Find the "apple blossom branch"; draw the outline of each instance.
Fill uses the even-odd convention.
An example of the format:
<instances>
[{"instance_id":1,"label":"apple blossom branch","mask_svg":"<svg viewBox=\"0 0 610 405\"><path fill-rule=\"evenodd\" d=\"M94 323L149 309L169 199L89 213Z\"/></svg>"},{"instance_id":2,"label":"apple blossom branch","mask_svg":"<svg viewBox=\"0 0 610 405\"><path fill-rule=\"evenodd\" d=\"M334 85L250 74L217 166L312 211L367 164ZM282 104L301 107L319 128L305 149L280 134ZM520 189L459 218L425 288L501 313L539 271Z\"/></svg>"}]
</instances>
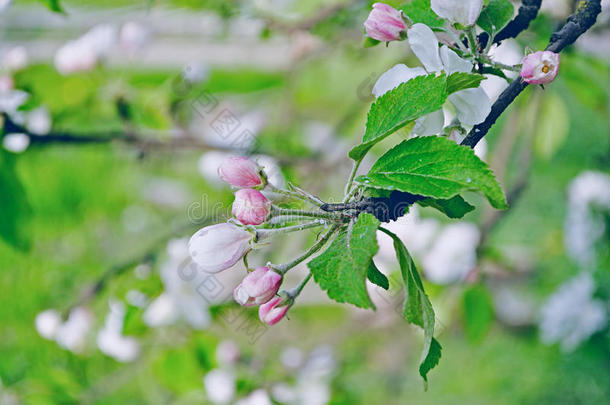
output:
<instances>
[{"instance_id":1,"label":"apple blossom branch","mask_svg":"<svg viewBox=\"0 0 610 405\"><path fill-rule=\"evenodd\" d=\"M601 0L583 0L578 7L576 13L572 14L562 28L552 34L549 44L545 50L559 53L567 46L573 43L594 24L598 15L601 11ZM488 132L499 117L515 99L529 84L521 80L515 80L504 91L493 105L490 113L486 119L481 123L475 126L461 144L473 148Z\"/></svg>"},{"instance_id":2,"label":"apple blossom branch","mask_svg":"<svg viewBox=\"0 0 610 405\"><path fill-rule=\"evenodd\" d=\"M352 203L342 204L324 204L321 209L329 212L334 211L354 210L360 212L367 212L373 214L382 222L387 222L397 219L403 215L410 205L425 197L404 192L393 191L389 197L368 197ZM601 11L601 0L583 0L577 8L576 12L569 17L564 25L552 35L546 50L558 53L573 43L585 32L592 27ZM513 81L501 94L492 106L491 111L483 122L474 126L461 144L473 148L489 131L503 112L509 107L516 98L529 84L519 78ZM534 6L534 2L527 2L528 5ZM515 31L517 35L520 31Z\"/></svg>"}]
</instances>

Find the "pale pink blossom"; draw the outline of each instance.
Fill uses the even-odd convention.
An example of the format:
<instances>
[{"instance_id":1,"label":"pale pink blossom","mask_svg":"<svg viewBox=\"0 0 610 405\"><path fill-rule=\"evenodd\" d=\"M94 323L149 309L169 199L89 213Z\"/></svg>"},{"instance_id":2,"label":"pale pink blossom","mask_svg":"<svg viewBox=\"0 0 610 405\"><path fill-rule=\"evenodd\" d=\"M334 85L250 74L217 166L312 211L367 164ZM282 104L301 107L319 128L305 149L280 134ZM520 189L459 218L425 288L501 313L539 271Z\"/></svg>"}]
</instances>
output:
<instances>
[{"instance_id":1,"label":"pale pink blossom","mask_svg":"<svg viewBox=\"0 0 610 405\"><path fill-rule=\"evenodd\" d=\"M373 8L364 24L365 29L368 36L379 41L386 42L404 39L404 34L406 30L406 25L402 17L402 13L401 12L386 4L382 3L373 3Z\"/></svg>"},{"instance_id":2,"label":"pale pink blossom","mask_svg":"<svg viewBox=\"0 0 610 405\"><path fill-rule=\"evenodd\" d=\"M269 325L273 325L280 321L284 317L290 306L283 298L279 297L274 297L269 301L259 307L259 317L261 321Z\"/></svg>"},{"instance_id":3,"label":"pale pink blossom","mask_svg":"<svg viewBox=\"0 0 610 405\"><path fill-rule=\"evenodd\" d=\"M222 180L236 187L255 187L263 184L263 180L260 173L261 169L257 163L247 158L239 156L233 156L228 158L222 163L218 169L218 174Z\"/></svg>"},{"instance_id":4,"label":"pale pink blossom","mask_svg":"<svg viewBox=\"0 0 610 405\"><path fill-rule=\"evenodd\" d=\"M243 225L260 225L266 220L270 212L270 202L260 191L253 189L240 189L235 194L235 200L232 207L232 213Z\"/></svg>"},{"instance_id":5,"label":"pale pink blossom","mask_svg":"<svg viewBox=\"0 0 610 405\"><path fill-rule=\"evenodd\" d=\"M266 303L274 297L278 290L282 280L282 276L265 265L256 269L247 275L238 286L234 289L234 298L240 305L249 306L260 305Z\"/></svg>"},{"instance_id":6,"label":"pale pink blossom","mask_svg":"<svg viewBox=\"0 0 610 405\"><path fill-rule=\"evenodd\" d=\"M193 261L205 271L211 273L217 273L233 266L251 249L250 244L253 238L253 234L242 228L232 223L223 223L205 227L201 229L192 236L188 244L188 251Z\"/></svg>"},{"instance_id":7,"label":"pale pink blossom","mask_svg":"<svg viewBox=\"0 0 610 405\"><path fill-rule=\"evenodd\" d=\"M528 55L523 60L523 65L520 75L524 81L530 84L546 84L551 82L554 80L558 73L560 62L560 54L549 51L539 51Z\"/></svg>"}]
</instances>

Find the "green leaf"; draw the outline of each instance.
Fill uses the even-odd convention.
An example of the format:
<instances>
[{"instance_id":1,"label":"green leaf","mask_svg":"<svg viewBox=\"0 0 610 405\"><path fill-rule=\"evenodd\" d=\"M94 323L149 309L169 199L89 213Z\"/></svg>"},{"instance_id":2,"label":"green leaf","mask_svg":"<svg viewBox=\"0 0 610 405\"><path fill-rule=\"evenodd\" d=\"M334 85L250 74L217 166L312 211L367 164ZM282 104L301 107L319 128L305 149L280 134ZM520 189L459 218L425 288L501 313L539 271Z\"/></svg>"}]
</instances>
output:
<instances>
[{"instance_id":1,"label":"green leaf","mask_svg":"<svg viewBox=\"0 0 610 405\"><path fill-rule=\"evenodd\" d=\"M396 190L439 199L449 199L464 191L470 190L482 192L494 207L500 209L507 208L506 199L502 190L488 166L475 155L472 149L457 144L449 139L433 136L427 137L417 137L403 142L391 149L374 164L367 176L359 176L356 180L365 186L390 190Z\"/></svg>"},{"instance_id":2,"label":"green leaf","mask_svg":"<svg viewBox=\"0 0 610 405\"><path fill-rule=\"evenodd\" d=\"M431 9L431 0L413 0L399 8L411 19L412 23L422 23L427 25L431 28L440 28L444 26L444 21L437 16Z\"/></svg>"},{"instance_id":3,"label":"green leaf","mask_svg":"<svg viewBox=\"0 0 610 405\"><path fill-rule=\"evenodd\" d=\"M48 9L55 12L59 13L66 14L65 10L63 8L60 3L60 0L40 0L38 1L44 4L45 4Z\"/></svg>"},{"instance_id":4,"label":"green leaf","mask_svg":"<svg viewBox=\"0 0 610 405\"><path fill-rule=\"evenodd\" d=\"M491 34L497 33L512 19L514 12L514 7L509 0L491 0L487 6L482 11L477 21L477 23L482 29Z\"/></svg>"},{"instance_id":5,"label":"green leaf","mask_svg":"<svg viewBox=\"0 0 610 405\"><path fill-rule=\"evenodd\" d=\"M372 259L378 249L376 233L380 223L373 215L366 213L358 215L358 219L351 229L342 230L327 250L309 262L308 266L315 280L327 293L330 298L338 302L350 303L361 308L375 308L368 294L366 287L366 281Z\"/></svg>"},{"instance_id":6,"label":"green leaf","mask_svg":"<svg viewBox=\"0 0 610 405\"><path fill-rule=\"evenodd\" d=\"M470 342L475 343L480 342L490 328L494 318L494 314L492 302L488 292L484 287L479 285L472 287L465 291L462 297L462 309L464 325L464 329L467 337Z\"/></svg>"},{"instance_id":7,"label":"green leaf","mask_svg":"<svg viewBox=\"0 0 610 405\"><path fill-rule=\"evenodd\" d=\"M449 217L454 219L461 218L469 212L473 211L475 207L470 204L461 197L458 195L449 199L441 199L427 198L416 202L422 206L435 208Z\"/></svg>"},{"instance_id":8,"label":"green leaf","mask_svg":"<svg viewBox=\"0 0 610 405\"><path fill-rule=\"evenodd\" d=\"M31 216L31 209L26 196L24 188L15 171L15 157L5 151L0 150L0 206L3 210L0 214L0 237L10 245L21 250L28 250L30 243L30 238L25 225Z\"/></svg>"},{"instance_id":9,"label":"green leaf","mask_svg":"<svg viewBox=\"0 0 610 405\"><path fill-rule=\"evenodd\" d=\"M390 289L389 288L389 281L387 277L376 267L375 263L371 260L367 275L368 280L372 283L386 290Z\"/></svg>"},{"instance_id":10,"label":"green leaf","mask_svg":"<svg viewBox=\"0 0 610 405\"><path fill-rule=\"evenodd\" d=\"M569 113L568 109L561 97L555 93L546 94L542 103L538 121L535 132L534 145L534 150L537 156L549 160L565 142L569 133L570 126Z\"/></svg>"},{"instance_id":11,"label":"green leaf","mask_svg":"<svg viewBox=\"0 0 610 405\"><path fill-rule=\"evenodd\" d=\"M410 254L398 236L383 228L379 228L392 238L396 255L400 265L402 276L406 291L406 298L404 308L403 315L408 322L416 325L424 329L424 346L421 354L419 371L423 379L427 384L427 374L439 361L441 354L441 345L433 338L435 323L435 313L427 295L424 290L422 282L418 271Z\"/></svg>"},{"instance_id":12,"label":"green leaf","mask_svg":"<svg viewBox=\"0 0 610 405\"><path fill-rule=\"evenodd\" d=\"M364 48L374 47L375 46L382 42L380 41L367 36L364 36L363 45Z\"/></svg>"},{"instance_id":13,"label":"green leaf","mask_svg":"<svg viewBox=\"0 0 610 405\"><path fill-rule=\"evenodd\" d=\"M427 376L428 372L434 368L439 363L441 356L442 347L438 341L434 338L432 338L427 356L425 358L420 364L419 368L419 372L423 379L424 379L426 388L427 388Z\"/></svg>"},{"instance_id":14,"label":"green leaf","mask_svg":"<svg viewBox=\"0 0 610 405\"><path fill-rule=\"evenodd\" d=\"M361 160L371 147L408 123L422 116L440 109L447 98L446 85L447 79L445 75L437 76L433 74L414 78L389 91L377 99L372 105L367 117L366 128L362 143L351 150L349 154L352 159Z\"/></svg>"},{"instance_id":15,"label":"green leaf","mask_svg":"<svg viewBox=\"0 0 610 405\"><path fill-rule=\"evenodd\" d=\"M447 81L447 94L451 94L460 90L479 87L481 81L486 79L483 75L459 72L452 74L448 76Z\"/></svg>"},{"instance_id":16,"label":"green leaf","mask_svg":"<svg viewBox=\"0 0 610 405\"><path fill-rule=\"evenodd\" d=\"M349 156L356 161L361 160L371 147L396 131L420 117L440 109L446 100L448 95L460 90L479 86L481 81L485 79L481 74L455 73L447 77L443 74L438 76L433 74L414 78L385 93L374 102L368 114L365 133L362 143L351 150Z\"/></svg>"}]
</instances>

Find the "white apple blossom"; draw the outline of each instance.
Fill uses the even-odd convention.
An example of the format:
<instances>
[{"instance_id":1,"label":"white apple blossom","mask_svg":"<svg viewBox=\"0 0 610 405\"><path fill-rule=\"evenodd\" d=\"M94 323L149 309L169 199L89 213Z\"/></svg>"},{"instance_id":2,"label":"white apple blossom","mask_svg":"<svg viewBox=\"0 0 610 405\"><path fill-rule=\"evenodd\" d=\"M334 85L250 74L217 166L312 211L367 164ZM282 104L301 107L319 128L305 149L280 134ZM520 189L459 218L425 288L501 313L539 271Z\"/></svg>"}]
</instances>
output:
<instances>
[{"instance_id":1,"label":"white apple blossom","mask_svg":"<svg viewBox=\"0 0 610 405\"><path fill-rule=\"evenodd\" d=\"M440 17L448 20L454 23L458 23L466 27L471 26L475 24L482 10L484 0L431 0L431 9Z\"/></svg>"},{"instance_id":2,"label":"white apple blossom","mask_svg":"<svg viewBox=\"0 0 610 405\"><path fill-rule=\"evenodd\" d=\"M413 51L422 63L423 67L410 68L402 64L396 65L380 76L373 89L373 94L377 97L405 82L415 77L435 72L443 71L449 74L460 72L470 73L474 67L471 62L460 57L453 51L445 45L439 47L438 39L429 27L423 24L414 24L408 31L408 41ZM491 103L484 90L480 88L465 89L449 95L448 100L455 109L456 117L462 124L472 126L484 121L491 110ZM445 118L443 112L439 110L418 119L413 130L414 134L423 136L439 134L445 124Z\"/></svg>"},{"instance_id":3,"label":"white apple blossom","mask_svg":"<svg viewBox=\"0 0 610 405\"><path fill-rule=\"evenodd\" d=\"M604 328L608 321L608 313L607 306L603 301L593 298L595 287L592 275L584 272L561 285L556 292L551 295L541 309L541 317L539 325L542 341L546 343L559 343L562 350L568 352L573 350L594 333Z\"/></svg>"}]
</instances>

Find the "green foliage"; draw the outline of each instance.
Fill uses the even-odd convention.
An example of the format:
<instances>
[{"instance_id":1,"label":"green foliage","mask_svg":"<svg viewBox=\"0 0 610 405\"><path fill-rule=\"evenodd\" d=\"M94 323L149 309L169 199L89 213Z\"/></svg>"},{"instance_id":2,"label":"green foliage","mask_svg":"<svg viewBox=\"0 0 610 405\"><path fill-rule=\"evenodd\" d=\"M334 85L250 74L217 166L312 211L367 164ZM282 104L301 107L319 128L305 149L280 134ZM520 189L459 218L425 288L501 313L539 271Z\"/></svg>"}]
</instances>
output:
<instances>
[{"instance_id":1,"label":"green foliage","mask_svg":"<svg viewBox=\"0 0 610 405\"><path fill-rule=\"evenodd\" d=\"M440 109L446 100L448 95L456 91L478 86L484 77L476 74L456 73L449 76L432 74L425 76L418 76L385 93L374 102L368 114L365 133L361 144L353 148L349 154L353 160L361 160L371 147L404 126L425 115Z\"/></svg>"},{"instance_id":2,"label":"green foliage","mask_svg":"<svg viewBox=\"0 0 610 405\"><path fill-rule=\"evenodd\" d=\"M65 14L65 10L63 8L60 2L60 0L37 0L42 3L50 10L54 12L61 13Z\"/></svg>"},{"instance_id":3,"label":"green foliage","mask_svg":"<svg viewBox=\"0 0 610 405\"><path fill-rule=\"evenodd\" d=\"M464 291L461 302L465 333L468 339L473 343L478 343L484 338L492 323L494 318L494 313L491 298L484 286L480 285L476 285Z\"/></svg>"},{"instance_id":4,"label":"green foliage","mask_svg":"<svg viewBox=\"0 0 610 405\"><path fill-rule=\"evenodd\" d=\"M431 4L430 0L413 0L399 8L411 19L412 23L422 23L427 25L432 28L442 28L444 25L444 21L437 16L432 10L430 4Z\"/></svg>"},{"instance_id":5,"label":"green foliage","mask_svg":"<svg viewBox=\"0 0 610 405\"><path fill-rule=\"evenodd\" d=\"M424 330L424 347L421 354L419 370L421 376L427 384L427 375L430 370L438 364L441 356L441 346L434 338L435 314L431 304L424 290L420 276L411 256L399 237L387 230L380 228L393 239L394 247L398 261L400 265L402 278L405 286L406 296L403 315L407 321L420 327Z\"/></svg>"},{"instance_id":6,"label":"green foliage","mask_svg":"<svg viewBox=\"0 0 610 405\"><path fill-rule=\"evenodd\" d=\"M490 0L488 5L484 7L477 21L477 23L482 29L491 34L499 32L512 18L514 13L514 5L508 0Z\"/></svg>"},{"instance_id":7,"label":"green foliage","mask_svg":"<svg viewBox=\"0 0 610 405\"><path fill-rule=\"evenodd\" d=\"M475 207L470 204L458 195L448 199L440 199L428 198L418 201L417 203L422 206L435 208L449 217L454 219L461 218L469 212L473 211Z\"/></svg>"},{"instance_id":8,"label":"green foliage","mask_svg":"<svg viewBox=\"0 0 610 405\"><path fill-rule=\"evenodd\" d=\"M480 83L486 78L482 75L478 74L466 73L462 72L458 72L452 74L447 77L447 94L451 94L464 89L470 88L474 88L479 87Z\"/></svg>"},{"instance_id":9,"label":"green foliage","mask_svg":"<svg viewBox=\"0 0 610 405\"><path fill-rule=\"evenodd\" d=\"M15 157L8 152L0 149L0 206L3 210L0 214L0 237L7 243L19 249L24 250L29 247L29 235L26 230L27 224L31 215L31 209L26 196L24 188L16 173L15 166Z\"/></svg>"},{"instance_id":10,"label":"green foliage","mask_svg":"<svg viewBox=\"0 0 610 405\"><path fill-rule=\"evenodd\" d=\"M370 214L364 213L359 216L357 221L352 227L342 231L332 243L328 249L320 255L312 260L308 264L315 280L321 288L327 291L328 296L338 302L346 302L362 308L375 308L366 290L366 281L372 259L378 248L376 237L376 232L380 222Z\"/></svg>"},{"instance_id":11,"label":"green foliage","mask_svg":"<svg viewBox=\"0 0 610 405\"><path fill-rule=\"evenodd\" d=\"M567 107L561 97L554 91L544 95L544 100L541 104L540 112L534 134L534 150L539 157L549 160L565 142L569 132L570 124L569 113Z\"/></svg>"},{"instance_id":12,"label":"green foliage","mask_svg":"<svg viewBox=\"0 0 610 405\"><path fill-rule=\"evenodd\" d=\"M436 76L432 74L425 76L420 76L410 80L389 91L377 99L372 105L367 118L366 128L362 144L355 147L350 151L350 157L355 160L361 160L371 147L405 125L426 114L439 110L447 98L446 87L447 80L445 75Z\"/></svg>"},{"instance_id":13,"label":"green foliage","mask_svg":"<svg viewBox=\"0 0 610 405\"><path fill-rule=\"evenodd\" d=\"M367 276L368 280L374 284L386 290L390 289L389 288L389 281L387 277L378 269L373 261L371 261L368 271Z\"/></svg>"},{"instance_id":14,"label":"green foliage","mask_svg":"<svg viewBox=\"0 0 610 405\"><path fill-rule=\"evenodd\" d=\"M507 208L507 204L502 190L488 166L478 158L470 148L459 145L452 141L445 138L434 137L418 137L402 142L382 156L373 166L367 176L359 176L357 181L368 187L380 188L390 190L397 190L440 199L449 199L464 191L470 190L482 192L494 207L500 209Z\"/></svg>"}]
</instances>

